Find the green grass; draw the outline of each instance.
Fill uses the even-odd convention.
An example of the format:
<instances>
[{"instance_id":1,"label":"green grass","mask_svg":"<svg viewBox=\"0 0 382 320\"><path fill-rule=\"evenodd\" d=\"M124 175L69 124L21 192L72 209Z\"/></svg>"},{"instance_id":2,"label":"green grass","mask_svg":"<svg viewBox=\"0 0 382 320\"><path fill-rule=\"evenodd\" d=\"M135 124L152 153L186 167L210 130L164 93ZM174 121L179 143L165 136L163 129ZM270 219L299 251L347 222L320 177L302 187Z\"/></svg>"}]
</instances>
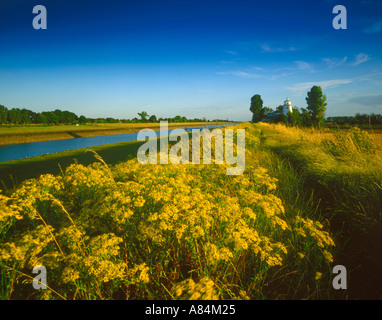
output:
<instances>
[{"instance_id":1,"label":"green grass","mask_svg":"<svg viewBox=\"0 0 382 320\"><path fill-rule=\"evenodd\" d=\"M287 128L281 125L261 125L261 140L262 150L272 159L266 162L279 180L281 197L292 203L293 210L302 211L308 211L312 208L306 207L310 200L317 208L316 215L320 216L323 221L327 221L338 245L334 264L341 264L347 268L349 275L349 288L346 292L349 298L360 299L382 299L382 164L378 146L372 144L369 136L356 130L349 132L331 132L308 129ZM297 174L298 179L290 179L291 171ZM276 168L284 163L281 169Z\"/></svg>"},{"instance_id":2,"label":"green grass","mask_svg":"<svg viewBox=\"0 0 382 320\"><path fill-rule=\"evenodd\" d=\"M143 142L132 141L112 144L108 144L94 147L73 150L51 154L33 157L25 159L4 162L0 163L0 189L10 190L19 186L24 180L37 177L43 174L50 173L55 175L59 173L71 164L76 163L87 165L97 161L92 153L86 151L90 149L95 151L109 164L115 164L126 160L136 156L139 147Z\"/></svg>"},{"instance_id":3,"label":"green grass","mask_svg":"<svg viewBox=\"0 0 382 320\"><path fill-rule=\"evenodd\" d=\"M333 266L338 264L346 266L348 273L348 290L332 290L329 273L326 285L318 295L323 298L382 299L382 160L378 148L372 144L368 136L358 131L346 132L320 131L312 129L288 128L282 125L254 125L259 132L260 145L254 154L259 165L268 169L270 176L278 179L276 194L282 201L285 208L286 216L292 218L298 216L320 221L325 227L329 228L336 244ZM36 177L43 173L57 174L76 161L85 165L97 161L92 153L83 149L0 164L0 178L9 190L17 186L25 179ZM92 148L109 164L116 164L136 156L138 148L143 143L127 142L96 147ZM290 281L282 282L285 287L275 288L276 282L269 278L271 285L268 289L275 292L288 292L289 296L299 298L299 290L307 284L301 283L295 287L296 282ZM282 271L274 277L288 275ZM303 276L292 274L287 277ZM265 287L264 296L268 295Z\"/></svg>"},{"instance_id":4,"label":"green grass","mask_svg":"<svg viewBox=\"0 0 382 320\"><path fill-rule=\"evenodd\" d=\"M245 124L247 139L246 172L241 176L228 176L222 166L170 165L139 165L135 159L111 167L100 163L89 166L72 166L59 176L44 176L39 179L29 181L7 197L1 199L4 209L2 233L5 239L0 251L4 262L0 295L5 299L43 299L47 298L84 299L175 299L192 297L210 299L215 296L224 299L248 298L253 299L316 299L333 297L330 281L330 260L333 244L325 229L318 222L320 218L314 199L303 189L304 179L287 161L282 160L274 153L259 145L259 133L253 125ZM49 284L60 296L52 292L35 292L25 278L36 261L49 268ZM273 176L279 179L277 188ZM16 270L17 274L9 274Z\"/></svg>"}]
</instances>

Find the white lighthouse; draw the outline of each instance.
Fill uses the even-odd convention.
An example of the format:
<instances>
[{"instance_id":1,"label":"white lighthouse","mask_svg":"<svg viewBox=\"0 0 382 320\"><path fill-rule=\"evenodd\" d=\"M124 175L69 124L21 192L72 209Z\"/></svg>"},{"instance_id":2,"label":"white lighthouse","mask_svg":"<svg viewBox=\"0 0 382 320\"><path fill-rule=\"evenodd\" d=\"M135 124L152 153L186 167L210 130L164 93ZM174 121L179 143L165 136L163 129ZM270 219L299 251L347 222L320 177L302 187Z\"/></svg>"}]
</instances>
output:
<instances>
[{"instance_id":1,"label":"white lighthouse","mask_svg":"<svg viewBox=\"0 0 382 320\"><path fill-rule=\"evenodd\" d=\"M283 109L283 114L287 116L288 114L288 112L293 112L292 108L292 104L288 97L287 98L284 102Z\"/></svg>"}]
</instances>

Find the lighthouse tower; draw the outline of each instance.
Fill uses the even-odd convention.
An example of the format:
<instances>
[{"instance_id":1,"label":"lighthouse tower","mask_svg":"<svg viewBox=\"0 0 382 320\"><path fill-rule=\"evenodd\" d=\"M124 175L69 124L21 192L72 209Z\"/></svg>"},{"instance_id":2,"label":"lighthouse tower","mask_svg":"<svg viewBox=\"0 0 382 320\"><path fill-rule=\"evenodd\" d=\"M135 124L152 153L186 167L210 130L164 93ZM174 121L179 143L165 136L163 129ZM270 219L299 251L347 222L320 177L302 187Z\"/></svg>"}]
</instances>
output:
<instances>
[{"instance_id":1,"label":"lighthouse tower","mask_svg":"<svg viewBox=\"0 0 382 320\"><path fill-rule=\"evenodd\" d=\"M283 114L287 116L288 114L288 112L293 112L292 109L292 104L288 97L287 98L284 102L283 109Z\"/></svg>"}]
</instances>

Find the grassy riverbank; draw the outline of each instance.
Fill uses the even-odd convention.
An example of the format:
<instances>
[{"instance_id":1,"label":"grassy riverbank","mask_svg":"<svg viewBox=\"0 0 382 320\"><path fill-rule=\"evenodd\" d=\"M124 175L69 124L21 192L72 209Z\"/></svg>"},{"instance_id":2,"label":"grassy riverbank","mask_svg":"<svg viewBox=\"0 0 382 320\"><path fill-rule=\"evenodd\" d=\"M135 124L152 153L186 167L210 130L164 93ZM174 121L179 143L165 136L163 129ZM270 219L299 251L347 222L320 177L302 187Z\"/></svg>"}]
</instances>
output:
<instances>
[{"instance_id":1,"label":"grassy riverbank","mask_svg":"<svg viewBox=\"0 0 382 320\"><path fill-rule=\"evenodd\" d=\"M38 177L42 174L52 174L56 175L61 173L61 170L65 170L70 164L77 163L87 165L97 161L92 153L86 151L91 149L97 152L107 163L112 165L122 161L125 161L136 156L139 147L144 142L131 141L104 145L61 152L53 154L42 155L24 159L2 162L0 164L0 189L6 190L13 189L19 186L24 180Z\"/></svg>"},{"instance_id":2,"label":"grassy riverbank","mask_svg":"<svg viewBox=\"0 0 382 320\"><path fill-rule=\"evenodd\" d=\"M237 176L226 175L226 165L140 165L135 158L138 145L134 143L100 147L97 151L103 158L87 152L82 160L79 154L69 155L71 163L78 162L60 171L58 164L64 157L53 160L60 173L25 181L22 185L0 197L1 216L0 273L2 299L289 299L382 299L382 202L382 161L379 149L368 134L356 129L336 132L291 128L280 125L246 123L234 127L246 129L246 168L244 174ZM48 269L49 290L35 291L30 284L29 271L38 262ZM335 290L332 285L334 265L343 265L347 268L346 290Z\"/></svg>"},{"instance_id":3,"label":"grassy riverbank","mask_svg":"<svg viewBox=\"0 0 382 320\"><path fill-rule=\"evenodd\" d=\"M320 131L312 129L304 129L288 128L282 125L261 125L261 148L273 160L267 161L268 167L280 181L280 197L287 197L300 203L293 209L304 211L308 202L313 201L317 211L322 220L327 222L336 242L336 250L334 264L344 265L348 271L348 289L343 292L346 297L357 299L382 299L382 293L382 180L382 166L381 147L376 144L372 135L355 128L344 131ZM289 177L291 172L300 179L290 181ZM285 168L280 171L279 166ZM286 171L285 166L290 169Z\"/></svg>"},{"instance_id":4,"label":"grassy riverbank","mask_svg":"<svg viewBox=\"0 0 382 320\"><path fill-rule=\"evenodd\" d=\"M58 125L54 126L32 125L25 126L7 125L0 126L0 145L15 144L42 141L67 139L97 136L130 133L137 132L145 128L156 130L159 130L160 123L129 123L125 124L121 123L111 124L92 124L75 126L77 125ZM169 129L172 129L182 127L193 127L226 124L222 122L191 122L187 123L168 123Z\"/></svg>"}]
</instances>

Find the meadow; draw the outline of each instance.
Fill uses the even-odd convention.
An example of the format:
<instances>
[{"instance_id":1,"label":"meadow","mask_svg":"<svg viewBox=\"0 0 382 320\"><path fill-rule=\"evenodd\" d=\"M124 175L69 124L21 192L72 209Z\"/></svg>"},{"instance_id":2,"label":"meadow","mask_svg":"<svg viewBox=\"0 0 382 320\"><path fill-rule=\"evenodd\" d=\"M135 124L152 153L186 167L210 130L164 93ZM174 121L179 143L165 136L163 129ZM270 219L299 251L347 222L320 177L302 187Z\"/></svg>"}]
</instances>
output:
<instances>
[{"instance_id":1,"label":"meadow","mask_svg":"<svg viewBox=\"0 0 382 320\"><path fill-rule=\"evenodd\" d=\"M327 222L336 244L335 257L336 263L346 266L348 273L348 289L344 291L346 297L352 299L382 299L382 293L382 186L382 146L378 138L378 132L368 132L354 127L347 130L325 130L289 128L282 125L263 125L261 137L263 150L273 155L273 160L268 162L271 169L280 160L289 167L299 176L301 183L301 188L297 188L294 183L287 180L283 185L292 190L290 197L300 196L303 189L305 196L311 199L317 208L317 212L323 220ZM285 171L278 173L276 168L275 176L281 179L285 176ZM281 191L285 196L289 191Z\"/></svg>"},{"instance_id":2,"label":"meadow","mask_svg":"<svg viewBox=\"0 0 382 320\"><path fill-rule=\"evenodd\" d=\"M324 132L312 129L288 128L282 125L244 123L230 128L246 130L246 167L244 174L236 176L225 175L228 164L194 165L142 165L134 158L112 163L96 152L92 152L93 162L68 164L59 174L46 173L37 178L25 180L15 188L5 189L0 196L0 259L1 299L237 299L338 299L382 297L379 283L381 276L380 253L382 180L380 151L368 134L355 129L349 132ZM349 273L348 290L334 290L332 284L332 267L338 264L345 265ZM45 265L48 275L48 289L35 291L31 284L33 279L32 268L37 265Z\"/></svg>"}]
</instances>

